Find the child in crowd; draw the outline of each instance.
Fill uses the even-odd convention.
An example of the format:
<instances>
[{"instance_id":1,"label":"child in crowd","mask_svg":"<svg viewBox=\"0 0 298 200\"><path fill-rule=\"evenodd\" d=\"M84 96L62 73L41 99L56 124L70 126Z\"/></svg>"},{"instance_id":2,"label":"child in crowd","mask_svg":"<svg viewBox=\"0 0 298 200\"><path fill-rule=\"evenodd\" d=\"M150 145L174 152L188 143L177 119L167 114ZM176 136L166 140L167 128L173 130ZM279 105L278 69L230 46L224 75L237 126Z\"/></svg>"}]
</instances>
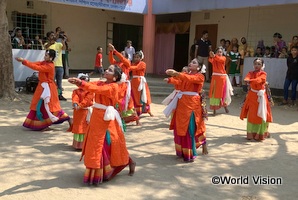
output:
<instances>
[{"instance_id":1,"label":"child in crowd","mask_svg":"<svg viewBox=\"0 0 298 200\"><path fill-rule=\"evenodd\" d=\"M272 117L270 103L269 103L266 91L266 79L267 75L264 69L264 61L260 58L256 58L253 63L254 65L254 71L250 71L246 76L244 80L249 86L249 90L245 101L241 111L240 118L242 120L247 117L247 139L249 140L254 139L258 141L261 141L270 136L269 135L268 130L269 122L273 122Z\"/></svg>"},{"instance_id":2,"label":"child in crowd","mask_svg":"<svg viewBox=\"0 0 298 200\"><path fill-rule=\"evenodd\" d=\"M100 77L100 79L102 79L104 72L102 61L102 51L103 51L101 46L98 46L97 48L97 52L95 60L94 71L90 73L90 77L93 73L98 73Z\"/></svg>"},{"instance_id":3,"label":"child in crowd","mask_svg":"<svg viewBox=\"0 0 298 200\"><path fill-rule=\"evenodd\" d=\"M232 84L235 77L236 86L240 86L240 53L239 54L237 45L233 45L232 50L232 51L227 54L227 58L231 59L230 60L230 65L228 74L230 79L230 81Z\"/></svg>"},{"instance_id":4,"label":"child in crowd","mask_svg":"<svg viewBox=\"0 0 298 200\"><path fill-rule=\"evenodd\" d=\"M287 47L283 47L279 55L279 58L288 58L289 56L287 51Z\"/></svg>"},{"instance_id":5,"label":"child in crowd","mask_svg":"<svg viewBox=\"0 0 298 200\"><path fill-rule=\"evenodd\" d=\"M87 132L87 128L90 121L91 111L92 113L91 107L93 103L94 94L90 92L86 91L81 88L76 88L78 89L73 90L72 96L73 114L73 122L71 128L68 130L74 133L72 146L76 149L82 149L83 142L84 138L84 134ZM77 78L84 81L89 82L89 78L87 74L80 73Z\"/></svg>"},{"instance_id":6,"label":"child in crowd","mask_svg":"<svg viewBox=\"0 0 298 200\"><path fill-rule=\"evenodd\" d=\"M265 52L263 57L266 58L271 58L271 49L268 45L265 49Z\"/></svg>"},{"instance_id":7,"label":"child in crowd","mask_svg":"<svg viewBox=\"0 0 298 200\"><path fill-rule=\"evenodd\" d=\"M255 57L263 57L263 55L261 47L257 47L256 52L254 56Z\"/></svg>"}]
</instances>

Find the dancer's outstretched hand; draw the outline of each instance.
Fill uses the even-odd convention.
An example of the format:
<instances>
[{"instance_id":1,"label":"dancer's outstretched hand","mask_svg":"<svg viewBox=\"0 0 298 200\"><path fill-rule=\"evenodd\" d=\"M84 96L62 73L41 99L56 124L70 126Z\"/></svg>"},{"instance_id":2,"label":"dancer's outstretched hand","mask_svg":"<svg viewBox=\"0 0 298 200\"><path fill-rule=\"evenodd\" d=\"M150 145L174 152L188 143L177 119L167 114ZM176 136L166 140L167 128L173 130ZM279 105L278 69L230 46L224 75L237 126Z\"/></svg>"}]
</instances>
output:
<instances>
[{"instance_id":1,"label":"dancer's outstretched hand","mask_svg":"<svg viewBox=\"0 0 298 200\"><path fill-rule=\"evenodd\" d=\"M82 80L78 78L69 78L68 81L69 83L74 84L78 86L80 86L82 84Z\"/></svg>"}]
</instances>

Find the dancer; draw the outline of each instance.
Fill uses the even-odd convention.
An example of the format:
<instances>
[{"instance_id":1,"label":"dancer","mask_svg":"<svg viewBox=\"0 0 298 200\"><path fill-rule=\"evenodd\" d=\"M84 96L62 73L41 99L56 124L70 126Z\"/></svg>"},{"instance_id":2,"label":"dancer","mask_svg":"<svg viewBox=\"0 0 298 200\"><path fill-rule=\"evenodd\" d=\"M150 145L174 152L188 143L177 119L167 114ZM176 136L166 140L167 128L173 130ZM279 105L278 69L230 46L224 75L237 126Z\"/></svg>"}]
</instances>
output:
<instances>
[{"instance_id":1,"label":"dancer","mask_svg":"<svg viewBox=\"0 0 298 200\"><path fill-rule=\"evenodd\" d=\"M73 137L73 142L72 147L76 149L82 149L83 142L85 133L87 132L88 124L89 124L92 111L92 109L94 94L90 92L86 91L81 88L80 88L73 90L72 96L73 114L73 122L71 127L68 131L72 132L74 134ZM86 74L80 73L77 78L89 82L89 76Z\"/></svg>"},{"instance_id":2,"label":"dancer","mask_svg":"<svg viewBox=\"0 0 298 200\"><path fill-rule=\"evenodd\" d=\"M23 124L24 127L37 131L42 130L49 127L50 125L63 123L65 121L71 123L68 115L61 109L60 104L58 97L57 87L54 81L55 71L55 67L53 61L56 55L56 51L50 49L45 51L44 61L36 62L31 62L21 57L14 58L19 62L28 67L39 72L38 76L39 82L34 93L31 103L30 107L30 111L26 118L25 122Z\"/></svg>"},{"instance_id":3,"label":"dancer","mask_svg":"<svg viewBox=\"0 0 298 200\"><path fill-rule=\"evenodd\" d=\"M129 80L130 62L128 59L127 53L124 50L120 53L115 49L113 45L109 43L109 58L110 64L118 65L122 70L123 74L122 75L121 84L119 84L119 101L118 105L119 105L118 109L121 115L121 116L125 123L129 123L135 121L136 121L136 125L140 125L139 118L134 108L134 104L133 100L131 96L131 85ZM119 58L120 61L118 62L114 59L114 55Z\"/></svg>"},{"instance_id":4,"label":"dancer","mask_svg":"<svg viewBox=\"0 0 298 200\"><path fill-rule=\"evenodd\" d=\"M216 52L216 56L211 50L210 53L209 62L212 63L212 68L213 70L209 93L210 103L210 109L213 110L213 115L216 115L216 110L221 109L219 108L224 107L226 113L230 112L229 111L227 107L231 102L231 95L233 95L233 89L230 82L225 70L225 64L226 58L223 54L223 49L221 48L217 48Z\"/></svg>"},{"instance_id":5,"label":"dancer","mask_svg":"<svg viewBox=\"0 0 298 200\"><path fill-rule=\"evenodd\" d=\"M174 134L174 139L175 145L176 155L183 158L185 162L193 162L197 155L196 149L202 145L202 154L208 154L206 143L206 137L205 133L206 129L203 117L202 115L201 98L199 94L203 87L204 79L204 75L200 72L204 70L199 64L197 59L193 59L188 65L190 70L189 74L184 73L180 73L172 69L168 69L166 72L168 75L176 78L180 81L183 86L171 102L164 111L165 117L169 117L173 111L174 111L170 126L170 130L173 130Z\"/></svg>"},{"instance_id":6,"label":"dancer","mask_svg":"<svg viewBox=\"0 0 298 200\"><path fill-rule=\"evenodd\" d=\"M264 69L264 61L260 58L256 58L253 63L254 65L254 71L250 71L246 76L244 80L249 86L249 90L245 101L241 111L240 118L241 119L247 118L247 139L249 140L254 139L258 141L262 141L267 137L269 137L268 127L269 123L273 121L272 117L270 104L268 100L268 97L266 93L266 79L267 75Z\"/></svg>"},{"instance_id":7,"label":"dancer","mask_svg":"<svg viewBox=\"0 0 298 200\"><path fill-rule=\"evenodd\" d=\"M77 78L72 78L68 79L69 82L76 85L84 90L95 93L95 101L88 129L83 144L82 157L84 157L84 163L86 167L84 178L84 183L95 184L95 185L111 179L128 165L129 165L129 175L133 175L135 170L136 163L130 158L126 146L122 123L119 113L114 107L118 101L118 85L116 82L120 80L122 73L121 69L117 66L111 64L104 74L105 82L101 81L90 83L81 80Z\"/></svg>"},{"instance_id":8,"label":"dancer","mask_svg":"<svg viewBox=\"0 0 298 200\"><path fill-rule=\"evenodd\" d=\"M151 98L150 91L148 85L144 76L146 71L146 63L142 61L143 57L144 56L142 51L139 51L135 53L133 59L134 57L133 62L130 68L131 71L133 76L131 82L132 91L132 95L134 103L134 106L137 112L138 116L139 116L143 113L147 113L152 117L153 115L150 110Z\"/></svg>"}]
</instances>

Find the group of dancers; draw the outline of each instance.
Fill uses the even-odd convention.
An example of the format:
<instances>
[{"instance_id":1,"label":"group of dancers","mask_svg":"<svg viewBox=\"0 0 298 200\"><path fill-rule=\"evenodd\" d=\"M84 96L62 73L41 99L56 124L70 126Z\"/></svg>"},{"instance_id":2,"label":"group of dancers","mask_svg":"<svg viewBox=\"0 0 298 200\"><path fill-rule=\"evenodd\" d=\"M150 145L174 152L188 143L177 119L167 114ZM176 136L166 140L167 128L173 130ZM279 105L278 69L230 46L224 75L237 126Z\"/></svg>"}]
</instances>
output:
<instances>
[{"instance_id":1,"label":"group of dancers","mask_svg":"<svg viewBox=\"0 0 298 200\"><path fill-rule=\"evenodd\" d=\"M19 57L15 59L28 67L39 72L39 82L32 100L29 113L22 126L35 130L43 130L51 125L68 121L70 125L69 131L73 132L73 148L82 149L81 159L84 158L84 163L86 167L84 177L84 183L93 184L98 184L111 179L129 165L129 175L134 175L136 163L130 156L127 149L124 133L126 128L125 124L134 121L140 126L140 114L147 113L153 117L150 108L151 98L149 88L145 79L146 63L142 61L143 55L141 51L134 54L133 63L128 60L125 52L119 52L109 43L109 60L111 64L104 74L105 81L101 80L90 82L87 74L80 73L77 78L69 78L68 82L77 86L72 95L73 115L73 120L61 109L58 97L57 87L54 81L55 68L53 62L57 53L50 49L45 52L44 61L38 62L31 62ZM207 114L205 98L203 90L205 66L199 63L197 59L193 59L182 73L171 69L166 70L166 74L170 76L166 81L175 86L175 92L162 103L167 105L164 111L166 117L171 116L170 130L173 130L176 154L186 162L193 162L197 155L196 149L202 146L202 154L208 154L206 142L206 130L205 121ZM265 90L266 80L266 74L263 70L263 60L258 58L254 60L254 71L249 72L244 81L249 84L249 91L240 115L240 119L247 118L247 139L263 140L267 135L268 122L272 122L272 115ZM217 110L223 106L228 114L227 106L231 103L232 88L225 70L225 58L222 54L223 50L218 48L215 54L211 51L209 59L213 67L212 79L209 93L210 107L215 115ZM128 72L132 72L131 81ZM114 56L118 58L117 62Z\"/></svg>"},{"instance_id":2,"label":"group of dancers","mask_svg":"<svg viewBox=\"0 0 298 200\"><path fill-rule=\"evenodd\" d=\"M196 149L202 145L202 154L208 154L206 143L206 130L205 121L207 117L205 93L203 92L204 76L206 66L198 62L197 57L188 64L188 67L183 68L182 72L178 72L172 69L168 69L165 73L171 77L165 79L169 84L173 84L175 88L174 92L167 97L162 103L168 105L163 111L166 117L172 117L169 129L173 130L176 153L176 155L182 157L185 162L193 162L197 155ZM271 97L268 93L268 85L266 81L267 74L264 70L264 61L260 58L256 58L253 62L253 70L246 75L244 81L248 87L248 91L240 114L240 119L247 118L247 139L252 140L261 141L270 136L268 130L269 123L272 122L271 103ZM217 110L223 107L226 113L229 113L228 107L232 101L233 89L225 69L226 58L223 54L223 48L217 48L215 52L210 51L209 56L209 61L212 65L213 72L209 92L209 104L214 116Z\"/></svg>"}]
</instances>

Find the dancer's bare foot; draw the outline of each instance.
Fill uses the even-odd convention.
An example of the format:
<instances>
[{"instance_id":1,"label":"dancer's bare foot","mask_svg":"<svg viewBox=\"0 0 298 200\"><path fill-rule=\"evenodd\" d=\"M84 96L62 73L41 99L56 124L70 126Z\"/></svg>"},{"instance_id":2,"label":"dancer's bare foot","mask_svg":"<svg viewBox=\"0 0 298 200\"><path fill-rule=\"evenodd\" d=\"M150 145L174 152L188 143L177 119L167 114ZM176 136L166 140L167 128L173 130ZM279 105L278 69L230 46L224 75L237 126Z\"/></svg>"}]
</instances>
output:
<instances>
[{"instance_id":1,"label":"dancer's bare foot","mask_svg":"<svg viewBox=\"0 0 298 200\"><path fill-rule=\"evenodd\" d=\"M149 117L151 117L155 116L150 112L147 113L151 116Z\"/></svg>"},{"instance_id":2,"label":"dancer's bare foot","mask_svg":"<svg viewBox=\"0 0 298 200\"><path fill-rule=\"evenodd\" d=\"M229 111L227 107L224 107L226 113L229 113Z\"/></svg>"},{"instance_id":3,"label":"dancer's bare foot","mask_svg":"<svg viewBox=\"0 0 298 200\"><path fill-rule=\"evenodd\" d=\"M136 163L137 162L134 162L130 157L129 164L129 174L127 175L132 176L133 176L135 171Z\"/></svg>"},{"instance_id":4,"label":"dancer's bare foot","mask_svg":"<svg viewBox=\"0 0 298 200\"><path fill-rule=\"evenodd\" d=\"M138 126L141 126L142 125L138 119L136 122L137 127Z\"/></svg>"},{"instance_id":5,"label":"dancer's bare foot","mask_svg":"<svg viewBox=\"0 0 298 200\"><path fill-rule=\"evenodd\" d=\"M208 145L204 144L202 146L202 153L203 155L207 155L208 153L207 146Z\"/></svg>"}]
</instances>

